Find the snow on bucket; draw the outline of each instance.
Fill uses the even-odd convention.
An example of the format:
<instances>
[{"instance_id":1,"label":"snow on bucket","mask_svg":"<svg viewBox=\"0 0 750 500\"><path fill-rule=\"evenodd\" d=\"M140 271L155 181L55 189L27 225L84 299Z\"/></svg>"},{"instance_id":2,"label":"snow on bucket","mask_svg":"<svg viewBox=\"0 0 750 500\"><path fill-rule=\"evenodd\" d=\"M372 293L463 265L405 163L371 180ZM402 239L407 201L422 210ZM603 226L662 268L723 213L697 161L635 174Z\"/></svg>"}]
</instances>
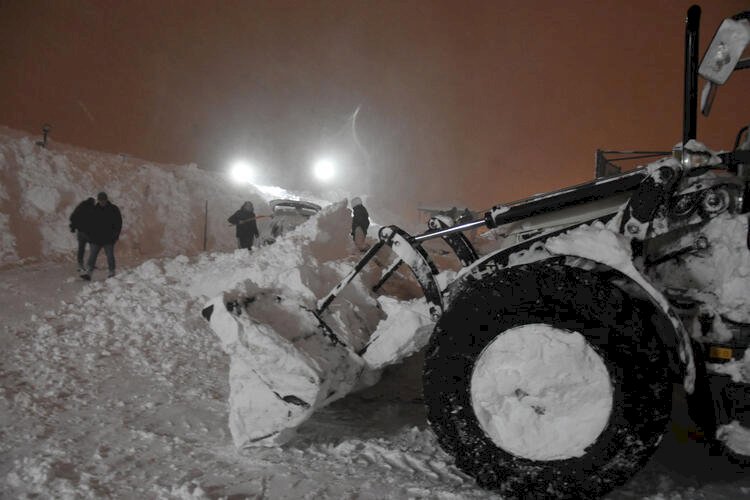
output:
<instances>
[{"instance_id":1,"label":"snow on bucket","mask_svg":"<svg viewBox=\"0 0 750 500\"><path fill-rule=\"evenodd\" d=\"M209 320L212 328L220 338L224 349L231 356L230 369L230 410L229 423L235 444L239 447L248 446L271 446L283 443L293 436L293 429L306 420L317 408L350 392L366 369L363 360L341 341L318 325L315 316L301 307L298 300L265 290L255 295L247 294L243 300L235 300L225 295L215 298L208 307L213 309Z\"/></svg>"},{"instance_id":2,"label":"snow on bucket","mask_svg":"<svg viewBox=\"0 0 750 500\"><path fill-rule=\"evenodd\" d=\"M320 318L315 314L316 298L323 296L353 267L359 257L349 237L351 217L344 201L329 207L273 244L252 253L247 267L237 274L242 276L242 281L213 298L203 309L203 313L230 358L229 425L236 447L275 446L292 439L297 427L310 417L315 410L358 389L377 382L381 368L415 352L427 339L423 334L417 344L409 340L415 332L394 328L392 322L383 321L388 316L369 289L380 278L377 267L356 277L336 299ZM429 314L425 303L410 301L399 313L402 325L429 331ZM367 361L356 353L370 351Z\"/></svg>"}]
</instances>

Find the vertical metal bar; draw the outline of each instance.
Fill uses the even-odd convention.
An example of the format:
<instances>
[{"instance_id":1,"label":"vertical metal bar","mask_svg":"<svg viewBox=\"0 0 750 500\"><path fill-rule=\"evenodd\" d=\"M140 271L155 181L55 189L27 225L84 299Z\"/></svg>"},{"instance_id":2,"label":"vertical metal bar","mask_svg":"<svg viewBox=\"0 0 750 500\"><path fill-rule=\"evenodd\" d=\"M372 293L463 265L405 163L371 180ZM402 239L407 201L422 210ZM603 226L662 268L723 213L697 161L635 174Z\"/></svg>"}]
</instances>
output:
<instances>
[{"instance_id":1,"label":"vertical metal bar","mask_svg":"<svg viewBox=\"0 0 750 500\"><path fill-rule=\"evenodd\" d=\"M382 276L377 284L372 288L373 292L377 292L382 286L404 261L400 258L396 258L389 268L385 272Z\"/></svg>"},{"instance_id":2,"label":"vertical metal bar","mask_svg":"<svg viewBox=\"0 0 750 500\"><path fill-rule=\"evenodd\" d=\"M699 46L699 30L701 11L699 5L692 5L687 12L685 39L684 109L683 126L683 145L692 139L696 139L697 119L697 101Z\"/></svg>"},{"instance_id":3,"label":"vertical metal bar","mask_svg":"<svg viewBox=\"0 0 750 500\"><path fill-rule=\"evenodd\" d=\"M379 241L371 247L355 266L349 274L342 279L339 283L327 296L320 300L317 304L316 314L320 315L344 288L376 254L384 244L384 241Z\"/></svg>"}]
</instances>

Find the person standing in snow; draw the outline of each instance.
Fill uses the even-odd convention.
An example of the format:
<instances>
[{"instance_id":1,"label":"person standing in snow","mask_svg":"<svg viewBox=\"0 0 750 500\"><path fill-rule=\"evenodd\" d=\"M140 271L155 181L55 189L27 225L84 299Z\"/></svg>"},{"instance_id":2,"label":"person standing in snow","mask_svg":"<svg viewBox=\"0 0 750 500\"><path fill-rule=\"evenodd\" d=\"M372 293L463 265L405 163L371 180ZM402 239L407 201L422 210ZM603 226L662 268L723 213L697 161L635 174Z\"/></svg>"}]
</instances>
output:
<instances>
[{"instance_id":1,"label":"person standing in snow","mask_svg":"<svg viewBox=\"0 0 750 500\"><path fill-rule=\"evenodd\" d=\"M236 235L238 242L238 248L245 248L251 252L254 239L259 236L254 209L252 202L246 201L237 211L228 218L229 223L236 226Z\"/></svg>"},{"instance_id":2,"label":"person standing in snow","mask_svg":"<svg viewBox=\"0 0 750 500\"><path fill-rule=\"evenodd\" d=\"M355 245L360 252L365 252L369 246L366 242L366 235L370 223L369 214L366 208L362 204L360 197L355 197L351 199L352 213L352 224L351 235L355 244Z\"/></svg>"},{"instance_id":3,"label":"person standing in snow","mask_svg":"<svg viewBox=\"0 0 750 500\"><path fill-rule=\"evenodd\" d=\"M122 226L122 218L119 208L115 205L109 202L107 194L101 191L97 196L96 202L92 210L91 228L90 229L89 240L91 248L87 266L87 272L81 277L86 280L90 280L100 250L104 248L107 259L108 269L108 277L114 276L115 272L115 266L114 245L118 241Z\"/></svg>"},{"instance_id":4,"label":"person standing in snow","mask_svg":"<svg viewBox=\"0 0 750 500\"><path fill-rule=\"evenodd\" d=\"M78 271L81 275L86 273L85 263L84 262L86 246L89 241L89 235L92 223L93 209L96 203L94 197L90 197L78 204L70 216L70 220L69 227L72 233L76 233L78 242L77 257Z\"/></svg>"}]
</instances>

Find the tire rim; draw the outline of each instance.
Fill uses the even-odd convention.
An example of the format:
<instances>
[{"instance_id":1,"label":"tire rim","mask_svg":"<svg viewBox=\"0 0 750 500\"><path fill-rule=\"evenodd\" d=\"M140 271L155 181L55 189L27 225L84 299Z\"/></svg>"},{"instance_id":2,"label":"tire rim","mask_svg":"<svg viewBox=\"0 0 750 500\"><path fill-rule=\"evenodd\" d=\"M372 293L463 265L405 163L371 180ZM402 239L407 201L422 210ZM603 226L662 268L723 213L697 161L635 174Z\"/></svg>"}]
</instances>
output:
<instances>
[{"instance_id":1,"label":"tire rim","mask_svg":"<svg viewBox=\"0 0 750 500\"><path fill-rule=\"evenodd\" d=\"M471 379L471 403L480 427L498 447L516 456L537 461L559 460L582 456L607 426L613 403L613 390L609 374L603 359L580 333L554 327L547 324L529 324L508 329L488 344L476 360Z\"/></svg>"}]
</instances>

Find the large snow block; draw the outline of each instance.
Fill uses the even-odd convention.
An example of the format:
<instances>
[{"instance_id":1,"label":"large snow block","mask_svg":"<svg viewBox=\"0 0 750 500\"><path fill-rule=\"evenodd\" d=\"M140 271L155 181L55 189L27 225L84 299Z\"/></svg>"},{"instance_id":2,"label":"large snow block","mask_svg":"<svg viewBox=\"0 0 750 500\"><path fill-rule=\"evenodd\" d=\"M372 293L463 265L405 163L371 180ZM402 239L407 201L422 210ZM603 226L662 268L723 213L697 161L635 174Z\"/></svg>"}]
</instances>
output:
<instances>
[{"instance_id":1,"label":"large snow block","mask_svg":"<svg viewBox=\"0 0 750 500\"><path fill-rule=\"evenodd\" d=\"M431 318L430 307L424 298L407 301L402 301L389 297L380 297L378 301L382 309L388 316L380 322L365 348L359 351L368 367L374 370L383 368L406 358L421 350L428 343L434 324Z\"/></svg>"}]
</instances>

